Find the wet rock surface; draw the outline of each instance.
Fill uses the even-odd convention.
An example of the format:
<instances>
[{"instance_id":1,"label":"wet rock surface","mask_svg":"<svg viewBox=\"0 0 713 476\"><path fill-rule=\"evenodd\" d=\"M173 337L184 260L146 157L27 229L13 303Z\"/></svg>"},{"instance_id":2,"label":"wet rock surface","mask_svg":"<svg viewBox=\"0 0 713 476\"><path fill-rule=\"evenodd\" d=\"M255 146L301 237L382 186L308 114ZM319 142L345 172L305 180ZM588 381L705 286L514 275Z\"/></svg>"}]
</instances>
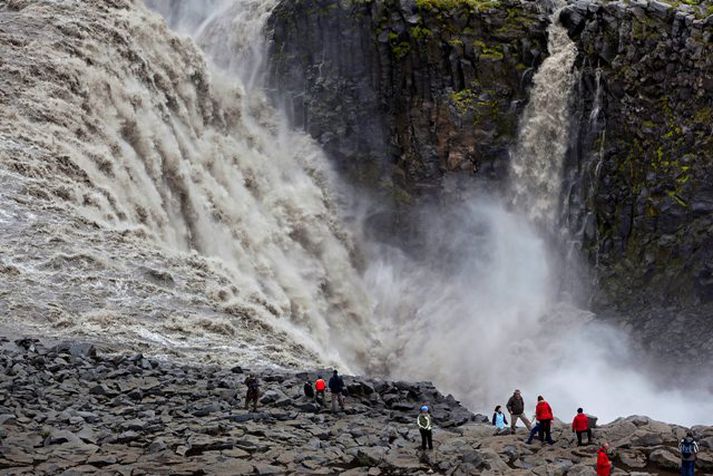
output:
<instances>
[{"instance_id":1,"label":"wet rock surface","mask_svg":"<svg viewBox=\"0 0 713 476\"><path fill-rule=\"evenodd\" d=\"M584 250L596 267L601 291L596 299L601 309L613 305L631 315L632 330L655 351L676 354L680 361L708 366L713 356L713 334L708 332L713 298L711 274L713 267L713 239L710 231L713 224L713 136L711 126L713 122L713 12L709 2L684 3L639 0L630 2L604 2L581 0L571 3L560 16L578 47L581 79L577 87L578 130L569 160L571 190L569 208L572 228L582 233ZM666 341L657 338L665 334Z\"/></svg>"},{"instance_id":2,"label":"wet rock surface","mask_svg":"<svg viewBox=\"0 0 713 476\"><path fill-rule=\"evenodd\" d=\"M305 0L280 2L269 22L271 45L270 64L272 81L292 112L294 121L322 143L328 153L350 172L352 180L368 187L381 186L398 203L408 203L423 191L440 189L443 176L449 171L489 178L502 178L507 174L508 148L516 137L518 116L525 104L532 73L546 55L547 12L535 2L512 0L496 2L417 2Z\"/></svg>"},{"instance_id":3,"label":"wet rock surface","mask_svg":"<svg viewBox=\"0 0 713 476\"><path fill-rule=\"evenodd\" d=\"M316 376L316 372L255 371L261 382L261 402L256 413L243 409L243 381L248 371L240 368L192 367L135 355L105 354L88 344L69 343L51 347L32 339L11 341L0 337L0 369L2 373L0 415L0 474L106 474L129 475L154 474L339 474L362 475L405 474L594 474L595 446L575 447L574 438L567 425L557 423L554 429L555 445L527 444L524 428L514 435L497 436L485 417L472 414L451 397L442 395L429 382L414 383L345 376L348 392L346 409L335 414L302 396L302 384ZM679 456L674 446L687 430L641 417L629 417L595 429L595 441L610 440L613 447L612 456L619 473L662 474L675 470ZM433 407L435 450L422 452L415 420L418 408L425 400ZM713 427L695 427L701 446L699 469L704 472L713 471Z\"/></svg>"}]
</instances>

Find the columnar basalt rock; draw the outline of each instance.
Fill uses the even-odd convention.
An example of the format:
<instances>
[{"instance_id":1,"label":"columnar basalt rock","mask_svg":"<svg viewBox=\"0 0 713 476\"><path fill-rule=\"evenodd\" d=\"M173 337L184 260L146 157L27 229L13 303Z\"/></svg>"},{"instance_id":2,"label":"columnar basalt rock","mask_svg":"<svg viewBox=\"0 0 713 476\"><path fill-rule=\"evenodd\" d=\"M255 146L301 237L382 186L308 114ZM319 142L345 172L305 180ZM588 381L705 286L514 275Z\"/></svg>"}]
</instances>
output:
<instances>
[{"instance_id":1,"label":"columnar basalt rock","mask_svg":"<svg viewBox=\"0 0 713 476\"><path fill-rule=\"evenodd\" d=\"M581 231L584 249L597 268L600 292L596 303L607 307L613 304L634 315L633 324L646 339L666 332L669 349L696 349L694 361L703 361L713 353L713 336L708 332L689 332L685 330L710 328L705 322L713 301L713 90L713 13L704 6L674 6L654 0L625 3L579 0L565 9L560 17L579 47L582 79L578 87L579 133L569 159L571 229ZM681 332L676 331L670 320L677 311L690 317L679 321ZM665 305L676 307L663 313L642 312L638 310Z\"/></svg>"},{"instance_id":2,"label":"columnar basalt rock","mask_svg":"<svg viewBox=\"0 0 713 476\"><path fill-rule=\"evenodd\" d=\"M439 189L445 172L464 172L488 178L504 178L507 172L508 149L517 134L517 118L525 103L531 74L546 53L546 12L535 3L509 0L458 2L412 1L349 1L302 0L281 3L270 20L272 81L292 112L295 123L317 138L331 155L361 183L392 191L395 201L409 203L417 191Z\"/></svg>"}]
</instances>

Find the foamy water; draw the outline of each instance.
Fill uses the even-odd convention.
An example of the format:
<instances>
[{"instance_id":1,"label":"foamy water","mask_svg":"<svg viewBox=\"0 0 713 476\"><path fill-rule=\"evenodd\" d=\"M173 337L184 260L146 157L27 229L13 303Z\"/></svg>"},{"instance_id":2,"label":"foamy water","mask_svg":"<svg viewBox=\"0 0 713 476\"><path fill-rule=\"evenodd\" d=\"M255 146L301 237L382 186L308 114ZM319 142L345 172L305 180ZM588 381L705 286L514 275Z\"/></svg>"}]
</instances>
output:
<instances>
[{"instance_id":1,"label":"foamy water","mask_svg":"<svg viewBox=\"0 0 713 476\"><path fill-rule=\"evenodd\" d=\"M159 352L176 353L182 348L221 353L221 358L300 366L319 361L357 362L361 348L370 342L360 280L351 262L352 247L331 202L327 186L329 171L323 154L308 137L290 131L261 94L247 94L248 85L218 76L212 82L200 51L168 30L160 18L140 8L114 9L99 2L30 3L23 11L3 13L4 49L3 77L13 79L0 115L0 166L4 179L15 186L2 194L3 210L15 209L14 226L3 227L3 245L11 250L2 261L17 271L1 284L11 318L55 332L77 333L133 341ZM22 48L10 46L13 38L34 38ZM257 17L251 35L258 35L265 18ZM346 326L352 330L348 336L336 331Z\"/></svg>"},{"instance_id":2,"label":"foamy water","mask_svg":"<svg viewBox=\"0 0 713 476\"><path fill-rule=\"evenodd\" d=\"M0 69L5 94L0 100L0 317L6 324L55 335L84 336L171 358L248 365L314 366L334 363L347 370L373 372L410 380L431 379L476 410L486 411L505 401L515 387L522 388L530 404L542 392L565 420L579 405L605 419L637 412L679 423L705 423L712 413L697 389L686 394L658 389L629 361L627 336L593 320L593 316L558 295L559 272L540 230L554 225L559 205L559 179L564 143L544 139L564 140L572 69L574 53L560 30L551 35L553 57L536 76L532 102L525 115L513 173L514 209L504 197L480 191L476 184L455 203L421 211L425 254L416 258L386 244L365 240L361 220L344 221L333 197L336 179L322 151L306 135L292 130L262 92L265 55L262 29L276 0L150 1L180 34L172 33L158 16L127 1L121 9L93 0L85 2L30 2L23 12L0 11L0 46L5 54ZM376 205L359 196L367 216L344 210L365 220ZM554 94L548 86L566 89Z\"/></svg>"}]
</instances>

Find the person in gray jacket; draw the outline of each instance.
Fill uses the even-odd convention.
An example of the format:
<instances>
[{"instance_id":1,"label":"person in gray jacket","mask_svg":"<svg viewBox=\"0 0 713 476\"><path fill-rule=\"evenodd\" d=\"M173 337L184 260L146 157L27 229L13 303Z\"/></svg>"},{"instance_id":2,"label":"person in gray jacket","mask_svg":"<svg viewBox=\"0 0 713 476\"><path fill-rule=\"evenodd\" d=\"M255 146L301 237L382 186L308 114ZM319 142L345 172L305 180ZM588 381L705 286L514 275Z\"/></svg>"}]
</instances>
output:
<instances>
[{"instance_id":1,"label":"person in gray jacket","mask_svg":"<svg viewBox=\"0 0 713 476\"><path fill-rule=\"evenodd\" d=\"M525 415L524 411L525 405L519 389L516 389L508 401L506 407L510 414L511 433L515 433L517 420L520 418L528 430L531 430L531 423Z\"/></svg>"}]
</instances>

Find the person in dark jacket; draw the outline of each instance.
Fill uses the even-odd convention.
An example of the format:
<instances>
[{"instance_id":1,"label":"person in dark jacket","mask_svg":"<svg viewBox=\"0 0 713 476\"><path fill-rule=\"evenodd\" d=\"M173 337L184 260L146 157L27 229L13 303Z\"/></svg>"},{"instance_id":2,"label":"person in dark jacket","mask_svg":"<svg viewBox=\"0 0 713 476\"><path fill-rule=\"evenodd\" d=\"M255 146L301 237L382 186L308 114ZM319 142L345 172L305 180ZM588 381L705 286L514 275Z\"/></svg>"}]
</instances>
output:
<instances>
[{"instance_id":1,"label":"person in dark jacket","mask_svg":"<svg viewBox=\"0 0 713 476\"><path fill-rule=\"evenodd\" d=\"M520 418L528 430L531 430L531 423L524 414L525 405L520 390L516 389L505 406L510 414L511 419L510 421L512 433L515 433L517 420Z\"/></svg>"},{"instance_id":2,"label":"person in dark jacket","mask_svg":"<svg viewBox=\"0 0 713 476\"><path fill-rule=\"evenodd\" d=\"M540 424L539 439L544 442L546 440L548 444L553 444L554 442L551 437L551 424L554 417L550 406L541 395L537 397L538 402L536 408L536 416L537 420Z\"/></svg>"},{"instance_id":3,"label":"person in dark jacket","mask_svg":"<svg viewBox=\"0 0 713 476\"><path fill-rule=\"evenodd\" d=\"M257 412L257 407L259 395L259 383L257 379L254 374L250 374L245 380L244 383L247 387L247 390L245 404L245 409L249 408L251 401L253 408L253 412Z\"/></svg>"},{"instance_id":4,"label":"person in dark jacket","mask_svg":"<svg viewBox=\"0 0 713 476\"><path fill-rule=\"evenodd\" d=\"M309 399L314 399L315 393L314 394L314 389L310 381L306 381L304 384L303 389L304 395Z\"/></svg>"},{"instance_id":5,"label":"person in dark jacket","mask_svg":"<svg viewBox=\"0 0 713 476\"><path fill-rule=\"evenodd\" d=\"M689 431L684 439L683 438L679 444L679 450L681 453L681 476L694 476L695 464L699 447L693 436L692 432Z\"/></svg>"},{"instance_id":6,"label":"person in dark jacket","mask_svg":"<svg viewBox=\"0 0 713 476\"><path fill-rule=\"evenodd\" d=\"M331 406L332 412L337 412L337 402L339 405L341 410L344 411L344 394L343 396L345 386L342 377L338 375L338 370L334 370L333 375L329 381L328 386L332 394Z\"/></svg>"},{"instance_id":7,"label":"person in dark jacket","mask_svg":"<svg viewBox=\"0 0 713 476\"><path fill-rule=\"evenodd\" d=\"M589 419L587 415L583 413L583 408L577 408L577 414L574 418L572 424L572 430L576 433L577 439L577 446L583 446L582 435L586 433L588 438L587 443L588 445L591 444L592 436L592 432L589 426Z\"/></svg>"}]
</instances>

